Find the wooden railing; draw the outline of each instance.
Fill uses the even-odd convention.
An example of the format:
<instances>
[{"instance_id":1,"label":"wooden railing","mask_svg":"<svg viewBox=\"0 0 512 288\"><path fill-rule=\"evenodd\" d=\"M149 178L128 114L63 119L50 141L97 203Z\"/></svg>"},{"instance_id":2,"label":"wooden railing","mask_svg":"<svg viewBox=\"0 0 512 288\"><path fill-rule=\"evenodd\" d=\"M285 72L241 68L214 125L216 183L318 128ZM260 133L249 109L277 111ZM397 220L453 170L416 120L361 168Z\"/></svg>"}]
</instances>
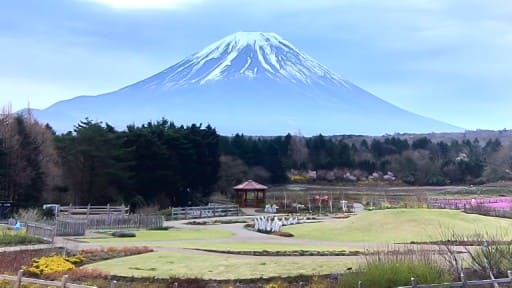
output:
<instances>
[{"instance_id":1,"label":"wooden railing","mask_svg":"<svg viewBox=\"0 0 512 288\"><path fill-rule=\"evenodd\" d=\"M86 206L61 206L59 213L61 216L68 215L103 215L118 214L127 215L129 211L129 208L123 205L119 206L112 206L109 204L105 206L91 206L90 204Z\"/></svg>"},{"instance_id":2,"label":"wooden railing","mask_svg":"<svg viewBox=\"0 0 512 288\"><path fill-rule=\"evenodd\" d=\"M84 236L86 231L87 224L87 220L86 219L66 218L60 218L60 217L56 219L56 236Z\"/></svg>"},{"instance_id":3,"label":"wooden railing","mask_svg":"<svg viewBox=\"0 0 512 288\"><path fill-rule=\"evenodd\" d=\"M484 285L491 285L496 288L500 287L499 284L512 284L512 271L507 271L508 278L495 279L492 273L489 274L491 279L485 280L477 280L467 281L463 273L461 273L461 281L459 282L444 283L438 284L424 284L420 285L416 284L416 278L411 278L411 286L401 286L397 288L432 288L463 287L468 287ZM361 281L359 287L364 287L364 285Z\"/></svg>"},{"instance_id":4,"label":"wooden railing","mask_svg":"<svg viewBox=\"0 0 512 288\"><path fill-rule=\"evenodd\" d=\"M240 210L238 205L212 205L210 206L186 207L171 207L171 220L191 219L198 218L220 217L229 216L240 216Z\"/></svg>"},{"instance_id":5,"label":"wooden railing","mask_svg":"<svg viewBox=\"0 0 512 288\"><path fill-rule=\"evenodd\" d=\"M13 287L18 288L22 287L22 283L28 283L41 285L55 287L81 288L98 288L95 286L91 286L75 284L68 282L68 276L66 275L59 281L51 281L31 278L23 277L23 270L19 270L17 276L0 275L0 280L3 280L13 282ZM115 288L116 280L110 283L110 288Z\"/></svg>"},{"instance_id":6,"label":"wooden railing","mask_svg":"<svg viewBox=\"0 0 512 288\"><path fill-rule=\"evenodd\" d=\"M27 223L27 234L38 237L53 243L54 237L57 236L84 236L87 229L94 230L112 230L141 229L162 227L164 223L164 218L160 215L142 215L138 214L126 215L120 215L113 214L109 215L96 215L84 216L62 217L57 218L53 223L53 225L38 223Z\"/></svg>"},{"instance_id":7,"label":"wooden railing","mask_svg":"<svg viewBox=\"0 0 512 288\"><path fill-rule=\"evenodd\" d=\"M26 228L27 234L43 239L50 242L51 243L53 243L56 232L55 226L48 225L39 223L26 223Z\"/></svg>"},{"instance_id":8,"label":"wooden railing","mask_svg":"<svg viewBox=\"0 0 512 288\"><path fill-rule=\"evenodd\" d=\"M134 229L149 228L162 227L164 221L163 216L159 215L150 215L132 214L130 215L97 215L86 217L74 217L71 219L80 219L86 221L87 229L94 230L115 230Z\"/></svg>"}]
</instances>

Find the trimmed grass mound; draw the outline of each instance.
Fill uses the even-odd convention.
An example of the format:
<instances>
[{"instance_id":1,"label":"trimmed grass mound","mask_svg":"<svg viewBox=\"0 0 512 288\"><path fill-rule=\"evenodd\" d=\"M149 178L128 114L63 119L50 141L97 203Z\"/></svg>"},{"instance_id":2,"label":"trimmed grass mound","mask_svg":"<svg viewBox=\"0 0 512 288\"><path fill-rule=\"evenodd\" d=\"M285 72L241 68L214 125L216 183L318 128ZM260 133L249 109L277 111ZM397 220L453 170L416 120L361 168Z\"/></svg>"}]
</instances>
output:
<instances>
[{"instance_id":1,"label":"trimmed grass mound","mask_svg":"<svg viewBox=\"0 0 512 288\"><path fill-rule=\"evenodd\" d=\"M99 262L85 267L95 268L109 272L114 275L125 276L166 278L171 277L212 279L222 280L227 279L247 279L280 276L306 275L336 273L342 272L356 264L358 257L322 257L318 259L307 257L302 258L294 257L259 257L221 254L217 255L191 251L190 253L184 252L157 252Z\"/></svg>"},{"instance_id":2,"label":"trimmed grass mound","mask_svg":"<svg viewBox=\"0 0 512 288\"><path fill-rule=\"evenodd\" d=\"M503 231L511 231L507 227L511 227L512 219L507 219L468 214L459 211L434 209L391 209L387 210L367 211L351 218L325 222L283 227L285 231L291 232L297 238L316 240L343 242L384 243L408 243L414 241L433 241L438 240L441 231L447 229L461 233L470 233L474 231L486 231L490 232ZM512 231L505 236L512 238Z\"/></svg>"}]
</instances>

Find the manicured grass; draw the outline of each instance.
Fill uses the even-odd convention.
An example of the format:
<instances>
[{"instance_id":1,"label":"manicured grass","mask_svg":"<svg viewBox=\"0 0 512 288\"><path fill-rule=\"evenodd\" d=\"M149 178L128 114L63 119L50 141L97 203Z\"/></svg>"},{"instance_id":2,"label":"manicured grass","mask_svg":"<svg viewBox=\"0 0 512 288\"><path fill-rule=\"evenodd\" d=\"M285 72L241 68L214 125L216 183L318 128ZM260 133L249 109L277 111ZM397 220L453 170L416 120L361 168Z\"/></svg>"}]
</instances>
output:
<instances>
[{"instance_id":1,"label":"manicured grass","mask_svg":"<svg viewBox=\"0 0 512 288\"><path fill-rule=\"evenodd\" d=\"M343 242L384 243L401 243L413 241L427 241L438 240L441 230L451 230L461 233L472 233L478 231L494 232L499 231L512 239L512 233L502 231L510 231L509 227L512 227L512 219L506 219L467 214L459 211L449 210L423 209L392 209L388 210L367 211L359 215L350 218L327 222L288 226L283 230L293 233L297 238Z\"/></svg>"},{"instance_id":2,"label":"manicured grass","mask_svg":"<svg viewBox=\"0 0 512 288\"><path fill-rule=\"evenodd\" d=\"M228 238L234 235L231 232L218 229L169 229L171 230L157 231L143 230L135 231L137 237L129 238L120 238L110 237L100 238L82 239L88 242L95 243L121 243L144 242L164 241L193 240Z\"/></svg>"},{"instance_id":3,"label":"manicured grass","mask_svg":"<svg viewBox=\"0 0 512 288\"><path fill-rule=\"evenodd\" d=\"M115 275L128 276L144 276L164 278L173 276L178 277L194 277L206 279L242 279L279 276L286 276L304 274L317 274L336 273L345 271L347 267L352 267L357 264L357 257L325 257L312 259L307 257L268 257L244 256L220 254L176 252L156 252L140 255L127 257L105 261L86 266L103 270Z\"/></svg>"}]
</instances>

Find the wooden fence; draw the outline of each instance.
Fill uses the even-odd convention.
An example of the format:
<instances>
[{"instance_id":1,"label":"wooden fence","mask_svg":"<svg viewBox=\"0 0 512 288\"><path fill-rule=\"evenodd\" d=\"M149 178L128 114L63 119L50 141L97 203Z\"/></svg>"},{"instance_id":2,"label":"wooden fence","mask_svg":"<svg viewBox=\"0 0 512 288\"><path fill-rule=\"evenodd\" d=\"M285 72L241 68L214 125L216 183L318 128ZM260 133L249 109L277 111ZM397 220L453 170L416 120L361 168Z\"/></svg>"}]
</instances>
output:
<instances>
[{"instance_id":1,"label":"wooden fence","mask_svg":"<svg viewBox=\"0 0 512 288\"><path fill-rule=\"evenodd\" d=\"M105 206L91 206L90 204L86 206L61 206L59 210L59 216L72 215L86 215L84 216L93 215L109 215L114 214L127 215L129 211L129 208L123 205L119 206L112 206L109 204Z\"/></svg>"},{"instance_id":2,"label":"wooden fence","mask_svg":"<svg viewBox=\"0 0 512 288\"><path fill-rule=\"evenodd\" d=\"M238 205L212 205L210 206L186 207L171 207L171 220L191 219L198 218L218 217L231 216L240 216L240 210Z\"/></svg>"},{"instance_id":3,"label":"wooden fence","mask_svg":"<svg viewBox=\"0 0 512 288\"><path fill-rule=\"evenodd\" d=\"M57 236L84 236L87 229L94 230L117 230L138 229L162 227L164 220L162 215L142 215L138 214L126 215L98 215L66 217L58 217L52 225L37 223L27 223L27 234L44 239L53 243L54 237Z\"/></svg>"},{"instance_id":4,"label":"wooden fence","mask_svg":"<svg viewBox=\"0 0 512 288\"><path fill-rule=\"evenodd\" d=\"M17 288L22 287L22 283L28 283L41 285L55 287L81 288L98 288L95 286L91 286L75 284L68 282L68 275L63 276L62 281L50 281L38 279L30 278L23 277L23 270L19 270L17 276L0 275L0 280L4 280L9 281L14 283L12 287ZM114 281L110 283L110 288L115 288L116 282Z\"/></svg>"},{"instance_id":5,"label":"wooden fence","mask_svg":"<svg viewBox=\"0 0 512 288\"><path fill-rule=\"evenodd\" d=\"M39 223L26 223L26 228L27 234L40 238L41 238L52 243L54 242L55 233L56 231L55 226L48 225Z\"/></svg>"},{"instance_id":6,"label":"wooden fence","mask_svg":"<svg viewBox=\"0 0 512 288\"><path fill-rule=\"evenodd\" d=\"M479 280L467 281L463 273L461 273L461 281L457 282L437 284L426 284L418 285L415 278L411 278L411 286L402 286L397 288L436 288L459 287L468 287L486 285L491 285L496 288L500 287L499 284L508 284L512 286L512 271L507 271L508 278L495 279L492 273L489 274L491 279L485 280ZM361 282L358 283L360 288L364 287L364 284Z\"/></svg>"},{"instance_id":7,"label":"wooden fence","mask_svg":"<svg viewBox=\"0 0 512 288\"><path fill-rule=\"evenodd\" d=\"M512 218L512 211L508 210L496 209L488 208L476 207L468 208L464 209L464 212L470 214L477 214L487 216L505 218Z\"/></svg>"},{"instance_id":8,"label":"wooden fence","mask_svg":"<svg viewBox=\"0 0 512 288\"><path fill-rule=\"evenodd\" d=\"M87 224L87 220L83 219L65 218L57 218L56 221L55 225L56 229L56 236L84 236L86 231Z\"/></svg>"},{"instance_id":9,"label":"wooden fence","mask_svg":"<svg viewBox=\"0 0 512 288\"><path fill-rule=\"evenodd\" d=\"M86 221L86 228L92 230L119 230L132 229L151 228L162 227L164 221L163 216L159 215L151 215L132 214L128 215L97 215L85 217L74 217L69 219Z\"/></svg>"}]
</instances>

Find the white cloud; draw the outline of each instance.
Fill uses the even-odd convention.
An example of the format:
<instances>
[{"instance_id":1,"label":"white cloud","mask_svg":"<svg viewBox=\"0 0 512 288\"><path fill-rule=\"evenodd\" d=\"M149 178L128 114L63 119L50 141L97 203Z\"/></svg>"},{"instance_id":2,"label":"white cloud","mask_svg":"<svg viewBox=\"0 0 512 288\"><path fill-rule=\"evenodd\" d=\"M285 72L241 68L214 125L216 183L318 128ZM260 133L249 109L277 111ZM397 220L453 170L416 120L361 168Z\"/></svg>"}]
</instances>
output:
<instances>
[{"instance_id":1,"label":"white cloud","mask_svg":"<svg viewBox=\"0 0 512 288\"><path fill-rule=\"evenodd\" d=\"M107 5L114 8L125 9L179 9L184 8L197 3L202 2L202 0L85 0L95 2Z\"/></svg>"}]
</instances>

